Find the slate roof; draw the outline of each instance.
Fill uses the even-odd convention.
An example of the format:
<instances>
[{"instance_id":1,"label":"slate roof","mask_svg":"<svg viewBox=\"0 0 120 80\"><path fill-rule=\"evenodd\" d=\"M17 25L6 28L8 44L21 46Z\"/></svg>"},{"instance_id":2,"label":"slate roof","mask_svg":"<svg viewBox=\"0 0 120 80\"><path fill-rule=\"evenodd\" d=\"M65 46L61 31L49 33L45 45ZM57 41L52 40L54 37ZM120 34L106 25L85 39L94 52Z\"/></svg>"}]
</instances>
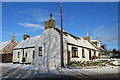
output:
<instances>
[{"instance_id":1,"label":"slate roof","mask_svg":"<svg viewBox=\"0 0 120 80\"><path fill-rule=\"evenodd\" d=\"M2 50L3 49L11 43L11 41L5 41L7 42L0 43L0 50Z\"/></svg>"},{"instance_id":2,"label":"slate roof","mask_svg":"<svg viewBox=\"0 0 120 80\"><path fill-rule=\"evenodd\" d=\"M93 45L90 45L92 44L88 42L88 41L74 35L67 32L63 31L63 37L67 42L68 43L74 44L80 46L81 46L92 49L97 50ZM14 49L24 48L29 47L34 47L39 39L40 39L40 35L38 36L32 37L22 41L21 43L17 45ZM57 30L61 35L61 33L60 29L56 28L56 32ZM49 28L53 30L55 29L51 28ZM49 31L48 28L47 30Z\"/></svg>"},{"instance_id":3,"label":"slate roof","mask_svg":"<svg viewBox=\"0 0 120 80\"><path fill-rule=\"evenodd\" d=\"M25 40L24 40L15 47L14 49L23 48L30 47L34 47L39 39L40 37L40 35L38 36L28 38Z\"/></svg>"},{"instance_id":4,"label":"slate roof","mask_svg":"<svg viewBox=\"0 0 120 80\"><path fill-rule=\"evenodd\" d=\"M67 42L68 43L75 44L75 45L84 47L92 49L97 50L91 43L86 40L85 40L74 35L67 32L63 31L63 37ZM60 29L56 28L57 31L61 34L61 33Z\"/></svg>"},{"instance_id":5,"label":"slate roof","mask_svg":"<svg viewBox=\"0 0 120 80\"><path fill-rule=\"evenodd\" d=\"M7 41L2 43L0 43L0 51L2 51L9 46L16 41L16 40L12 42L11 41Z\"/></svg>"}]
</instances>

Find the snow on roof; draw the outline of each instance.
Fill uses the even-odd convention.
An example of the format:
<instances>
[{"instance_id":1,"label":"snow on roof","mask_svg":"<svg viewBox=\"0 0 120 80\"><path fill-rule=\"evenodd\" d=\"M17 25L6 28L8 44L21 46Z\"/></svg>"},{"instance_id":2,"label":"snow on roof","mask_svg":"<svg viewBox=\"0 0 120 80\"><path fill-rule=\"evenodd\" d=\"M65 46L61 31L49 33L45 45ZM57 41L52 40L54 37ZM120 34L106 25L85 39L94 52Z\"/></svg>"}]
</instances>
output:
<instances>
[{"instance_id":1,"label":"snow on roof","mask_svg":"<svg viewBox=\"0 0 120 80\"><path fill-rule=\"evenodd\" d=\"M90 45L92 44L88 42L88 41L78 37L67 32L63 31L63 37L67 42L68 43L69 43L80 46L92 49L97 50L93 45ZM40 35L38 36L29 38L25 40L24 40L13 49L21 48L30 47L34 47L36 44L40 37ZM61 33L60 30L61 29L56 28L56 30L60 33ZM51 27L51 29L47 29L47 32L52 29ZM45 31L46 31L46 30L45 29Z\"/></svg>"},{"instance_id":2,"label":"snow on roof","mask_svg":"<svg viewBox=\"0 0 120 80\"><path fill-rule=\"evenodd\" d=\"M15 47L14 49L20 48L33 47L35 46L40 37L40 35L38 36L28 38L25 40L24 40Z\"/></svg>"},{"instance_id":3,"label":"snow on roof","mask_svg":"<svg viewBox=\"0 0 120 80\"><path fill-rule=\"evenodd\" d=\"M98 40L89 40L92 42L101 42Z\"/></svg>"},{"instance_id":4,"label":"snow on roof","mask_svg":"<svg viewBox=\"0 0 120 80\"><path fill-rule=\"evenodd\" d=\"M12 42L10 41L5 41L7 42L0 43L0 51L6 47Z\"/></svg>"},{"instance_id":5,"label":"snow on roof","mask_svg":"<svg viewBox=\"0 0 120 80\"><path fill-rule=\"evenodd\" d=\"M92 49L97 50L93 45L86 40L83 39L71 34L67 32L63 31L63 38L69 43L80 46ZM56 30L60 33L61 33L59 29L57 27Z\"/></svg>"},{"instance_id":6,"label":"snow on roof","mask_svg":"<svg viewBox=\"0 0 120 80\"><path fill-rule=\"evenodd\" d=\"M73 44L84 47L97 50L94 46L93 46L86 40L81 39L77 39L77 40L69 35L65 36L64 35L65 40L69 43Z\"/></svg>"}]
</instances>

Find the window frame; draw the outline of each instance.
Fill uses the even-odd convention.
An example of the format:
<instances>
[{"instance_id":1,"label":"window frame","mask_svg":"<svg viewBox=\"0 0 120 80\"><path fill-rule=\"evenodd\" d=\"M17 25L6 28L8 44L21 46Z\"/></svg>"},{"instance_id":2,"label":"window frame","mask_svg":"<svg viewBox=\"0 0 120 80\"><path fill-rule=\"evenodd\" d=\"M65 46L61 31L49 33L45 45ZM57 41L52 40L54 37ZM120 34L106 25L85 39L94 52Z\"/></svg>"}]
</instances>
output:
<instances>
[{"instance_id":1,"label":"window frame","mask_svg":"<svg viewBox=\"0 0 120 80\"><path fill-rule=\"evenodd\" d=\"M27 57L28 56L26 52L25 57Z\"/></svg>"},{"instance_id":2,"label":"window frame","mask_svg":"<svg viewBox=\"0 0 120 80\"><path fill-rule=\"evenodd\" d=\"M18 52L18 58L20 58L20 52Z\"/></svg>"},{"instance_id":3,"label":"window frame","mask_svg":"<svg viewBox=\"0 0 120 80\"><path fill-rule=\"evenodd\" d=\"M96 51L94 51L94 56L96 56Z\"/></svg>"},{"instance_id":4,"label":"window frame","mask_svg":"<svg viewBox=\"0 0 120 80\"><path fill-rule=\"evenodd\" d=\"M79 58L78 53L78 48L76 47L72 47L72 58Z\"/></svg>"},{"instance_id":5,"label":"window frame","mask_svg":"<svg viewBox=\"0 0 120 80\"><path fill-rule=\"evenodd\" d=\"M83 47L82 50L82 58L85 58L85 51Z\"/></svg>"},{"instance_id":6,"label":"window frame","mask_svg":"<svg viewBox=\"0 0 120 80\"><path fill-rule=\"evenodd\" d=\"M38 56L42 56L42 47L39 47L38 54Z\"/></svg>"},{"instance_id":7,"label":"window frame","mask_svg":"<svg viewBox=\"0 0 120 80\"><path fill-rule=\"evenodd\" d=\"M35 50L33 50L33 60L35 57Z\"/></svg>"}]
</instances>

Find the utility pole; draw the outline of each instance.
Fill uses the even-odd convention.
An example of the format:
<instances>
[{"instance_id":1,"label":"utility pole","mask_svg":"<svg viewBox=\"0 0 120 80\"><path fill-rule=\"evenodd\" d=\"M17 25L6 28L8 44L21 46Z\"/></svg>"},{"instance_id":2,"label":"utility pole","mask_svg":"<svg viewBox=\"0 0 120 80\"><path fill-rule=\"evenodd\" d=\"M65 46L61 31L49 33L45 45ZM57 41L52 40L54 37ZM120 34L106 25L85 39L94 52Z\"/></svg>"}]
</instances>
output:
<instances>
[{"instance_id":1,"label":"utility pole","mask_svg":"<svg viewBox=\"0 0 120 80\"><path fill-rule=\"evenodd\" d=\"M61 57L62 59L61 62L62 60L61 67L64 67L64 63L63 52L63 30L62 17L62 2L60 3L61 11Z\"/></svg>"},{"instance_id":2,"label":"utility pole","mask_svg":"<svg viewBox=\"0 0 120 80\"><path fill-rule=\"evenodd\" d=\"M84 36L84 24L83 26L83 38Z\"/></svg>"}]
</instances>

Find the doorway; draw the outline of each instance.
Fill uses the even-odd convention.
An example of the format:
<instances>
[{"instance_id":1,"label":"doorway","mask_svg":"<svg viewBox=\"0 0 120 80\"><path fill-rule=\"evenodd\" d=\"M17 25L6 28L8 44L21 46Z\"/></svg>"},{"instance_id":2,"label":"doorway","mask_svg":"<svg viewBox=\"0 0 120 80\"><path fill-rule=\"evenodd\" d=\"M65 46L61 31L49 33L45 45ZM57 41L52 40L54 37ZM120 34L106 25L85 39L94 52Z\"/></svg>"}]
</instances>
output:
<instances>
[{"instance_id":1,"label":"doorway","mask_svg":"<svg viewBox=\"0 0 120 80\"><path fill-rule=\"evenodd\" d=\"M89 60L91 60L91 50L89 50Z\"/></svg>"},{"instance_id":2,"label":"doorway","mask_svg":"<svg viewBox=\"0 0 120 80\"><path fill-rule=\"evenodd\" d=\"M70 66L70 51L68 51L68 66Z\"/></svg>"}]
</instances>

